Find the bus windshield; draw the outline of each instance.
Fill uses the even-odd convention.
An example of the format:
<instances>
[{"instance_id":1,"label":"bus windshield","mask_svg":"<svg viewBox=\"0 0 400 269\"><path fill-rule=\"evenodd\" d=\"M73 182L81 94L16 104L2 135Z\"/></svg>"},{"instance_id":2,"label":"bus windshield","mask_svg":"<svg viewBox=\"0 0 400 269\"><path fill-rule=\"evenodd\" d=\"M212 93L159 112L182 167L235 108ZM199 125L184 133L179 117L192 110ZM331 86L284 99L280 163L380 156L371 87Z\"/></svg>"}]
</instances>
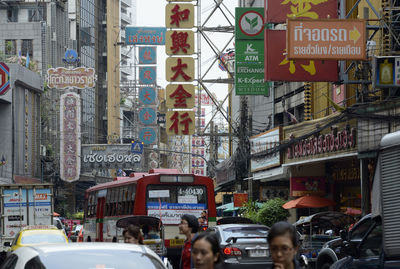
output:
<instances>
[{"instance_id":1,"label":"bus windshield","mask_svg":"<svg viewBox=\"0 0 400 269\"><path fill-rule=\"evenodd\" d=\"M180 218L183 214L191 214L202 218L207 212L207 192L205 186L195 185L148 185L146 194L147 202L146 207L148 215L161 218L164 224L179 224Z\"/></svg>"}]
</instances>

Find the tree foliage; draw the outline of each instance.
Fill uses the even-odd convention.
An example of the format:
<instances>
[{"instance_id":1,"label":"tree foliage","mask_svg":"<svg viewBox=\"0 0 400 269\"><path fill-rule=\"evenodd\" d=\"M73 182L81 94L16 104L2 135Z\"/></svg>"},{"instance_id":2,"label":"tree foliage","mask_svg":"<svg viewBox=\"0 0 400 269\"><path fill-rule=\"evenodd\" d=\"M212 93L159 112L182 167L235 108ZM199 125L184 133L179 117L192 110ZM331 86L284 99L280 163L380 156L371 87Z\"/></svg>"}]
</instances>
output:
<instances>
[{"instance_id":1,"label":"tree foliage","mask_svg":"<svg viewBox=\"0 0 400 269\"><path fill-rule=\"evenodd\" d=\"M281 221L287 220L290 215L288 211L281 206L286 202L280 198L274 198L276 199L271 199L266 202L261 204L254 202L249 202L244 204L242 211L243 216L252 220L253 222L262 224L270 227L270 226L276 222Z\"/></svg>"},{"instance_id":2,"label":"tree foliage","mask_svg":"<svg viewBox=\"0 0 400 269\"><path fill-rule=\"evenodd\" d=\"M287 210L282 207L282 206L286 201L280 198L274 198L276 199L271 199L264 203L260 209L257 213L257 218L258 222L269 227L276 222L281 221L287 220L290 214Z\"/></svg>"}]
</instances>

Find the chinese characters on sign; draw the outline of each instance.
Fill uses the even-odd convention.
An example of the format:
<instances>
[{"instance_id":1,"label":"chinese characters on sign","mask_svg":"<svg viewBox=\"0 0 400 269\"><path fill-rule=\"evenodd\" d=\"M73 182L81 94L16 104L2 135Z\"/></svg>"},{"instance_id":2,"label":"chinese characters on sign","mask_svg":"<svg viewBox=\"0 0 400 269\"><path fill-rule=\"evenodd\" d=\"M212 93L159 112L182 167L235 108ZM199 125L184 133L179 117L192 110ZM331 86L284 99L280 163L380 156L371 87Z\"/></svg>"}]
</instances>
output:
<instances>
[{"instance_id":1,"label":"chinese characters on sign","mask_svg":"<svg viewBox=\"0 0 400 269\"><path fill-rule=\"evenodd\" d=\"M61 134L60 145L60 176L62 180L70 182L78 180L80 171L80 152L81 148L80 141L80 124L81 120L80 105L80 97L75 93L66 93L61 95L60 106L60 129Z\"/></svg>"},{"instance_id":2,"label":"chinese characters on sign","mask_svg":"<svg viewBox=\"0 0 400 269\"><path fill-rule=\"evenodd\" d=\"M139 118L139 122L147 128L142 128L139 134L139 138L141 142L146 145L152 144L157 142L157 135L158 133L155 124L157 124L157 93L156 89L157 79L156 66L157 60L156 47L142 46L144 47L139 47L139 64L142 66L139 66L139 83L147 85L139 89L139 101L141 108L138 114ZM166 33L163 33L164 38ZM164 40L165 43L165 37Z\"/></svg>"},{"instance_id":3,"label":"chinese characters on sign","mask_svg":"<svg viewBox=\"0 0 400 269\"><path fill-rule=\"evenodd\" d=\"M194 133L195 121L194 112L191 110L194 106L195 93L193 85L188 83L193 82L195 74L194 69L194 60L191 56L194 52L194 33L191 29L194 25L194 4L171 3L166 5L166 28L172 28L166 35L166 53L170 56L175 56L166 59L166 80L172 83L166 86L166 103L169 110L166 115L167 135L191 135Z\"/></svg>"}]
</instances>

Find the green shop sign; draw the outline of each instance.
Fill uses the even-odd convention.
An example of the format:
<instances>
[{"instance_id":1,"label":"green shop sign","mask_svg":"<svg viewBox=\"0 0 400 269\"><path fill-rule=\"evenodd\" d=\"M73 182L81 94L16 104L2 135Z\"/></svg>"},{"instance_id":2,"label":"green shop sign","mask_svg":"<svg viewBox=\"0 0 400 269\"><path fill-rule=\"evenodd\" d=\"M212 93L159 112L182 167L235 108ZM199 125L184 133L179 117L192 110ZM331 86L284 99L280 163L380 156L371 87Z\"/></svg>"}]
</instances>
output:
<instances>
[{"instance_id":1,"label":"green shop sign","mask_svg":"<svg viewBox=\"0 0 400 269\"><path fill-rule=\"evenodd\" d=\"M262 8L235 8L235 19L236 17L235 26L235 36L236 40L241 39L251 39L264 40L264 21L263 17L264 9Z\"/></svg>"},{"instance_id":2,"label":"green shop sign","mask_svg":"<svg viewBox=\"0 0 400 269\"><path fill-rule=\"evenodd\" d=\"M236 40L235 47L236 52L235 57L235 85L236 95L262 95L269 96L269 89L273 84L270 82L264 82L264 40Z\"/></svg>"}]
</instances>

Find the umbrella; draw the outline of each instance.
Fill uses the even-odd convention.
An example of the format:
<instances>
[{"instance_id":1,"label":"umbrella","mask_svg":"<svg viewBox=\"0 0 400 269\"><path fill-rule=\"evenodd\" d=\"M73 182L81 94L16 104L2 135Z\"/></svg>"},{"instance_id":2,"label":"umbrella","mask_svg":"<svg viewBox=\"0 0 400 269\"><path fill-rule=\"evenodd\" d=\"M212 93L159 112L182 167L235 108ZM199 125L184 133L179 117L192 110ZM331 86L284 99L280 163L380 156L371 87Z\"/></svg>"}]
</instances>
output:
<instances>
[{"instance_id":1,"label":"umbrella","mask_svg":"<svg viewBox=\"0 0 400 269\"><path fill-rule=\"evenodd\" d=\"M308 196L303 196L294 200L292 200L281 206L286 209L295 208L317 208L330 206L334 206L336 203L332 200L325 198L317 196L311 196L306 195Z\"/></svg>"},{"instance_id":2,"label":"umbrella","mask_svg":"<svg viewBox=\"0 0 400 269\"><path fill-rule=\"evenodd\" d=\"M60 214L56 212L53 212L53 216L56 217L60 216Z\"/></svg>"}]
</instances>

